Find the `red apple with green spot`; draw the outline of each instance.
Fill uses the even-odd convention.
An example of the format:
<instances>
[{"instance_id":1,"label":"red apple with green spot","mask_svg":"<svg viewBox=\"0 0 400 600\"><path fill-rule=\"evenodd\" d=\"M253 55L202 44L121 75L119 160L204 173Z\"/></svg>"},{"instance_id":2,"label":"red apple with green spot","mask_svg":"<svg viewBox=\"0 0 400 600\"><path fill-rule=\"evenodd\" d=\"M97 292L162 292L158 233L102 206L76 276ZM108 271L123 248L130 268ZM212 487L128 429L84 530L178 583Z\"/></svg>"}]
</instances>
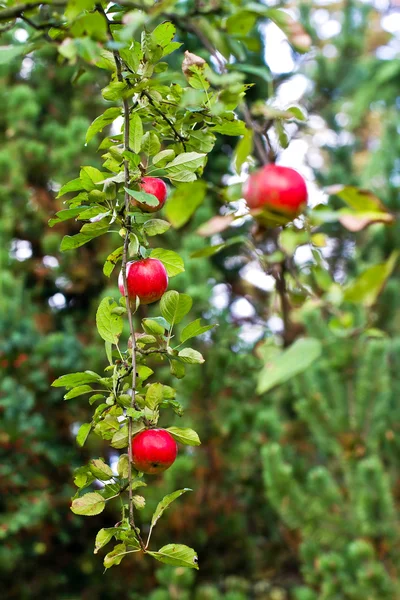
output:
<instances>
[{"instance_id":1,"label":"red apple with green spot","mask_svg":"<svg viewBox=\"0 0 400 600\"><path fill-rule=\"evenodd\" d=\"M157 474L162 472L169 468L175 461L178 452L177 443L169 432L163 429L148 429L135 436L132 440L132 455L134 467L139 471L148 474Z\"/></svg>"},{"instance_id":2,"label":"red apple with green spot","mask_svg":"<svg viewBox=\"0 0 400 600\"><path fill-rule=\"evenodd\" d=\"M153 195L158 199L158 204L155 206L150 206L140 202L136 200L132 200L132 203L143 211L146 212L151 213L159 211L165 203L167 198L167 187L163 180L159 178L151 177L144 177L141 181L140 186L140 190Z\"/></svg>"},{"instance_id":3,"label":"red apple with green spot","mask_svg":"<svg viewBox=\"0 0 400 600\"><path fill-rule=\"evenodd\" d=\"M128 298L132 300L139 298L141 304L149 304L155 302L160 299L167 289L168 285L168 277L167 272L163 264L159 259L147 258L136 261L128 262L126 267ZM119 289L122 295L124 295L124 285L122 272L121 270L118 281Z\"/></svg>"},{"instance_id":4,"label":"red apple with green spot","mask_svg":"<svg viewBox=\"0 0 400 600\"><path fill-rule=\"evenodd\" d=\"M294 218L300 214L306 206L308 194L305 182L303 178L298 172L291 168L272 164L268 164L259 170L251 174L245 183L243 189L243 194L250 209L266 209L289 217Z\"/></svg>"}]
</instances>

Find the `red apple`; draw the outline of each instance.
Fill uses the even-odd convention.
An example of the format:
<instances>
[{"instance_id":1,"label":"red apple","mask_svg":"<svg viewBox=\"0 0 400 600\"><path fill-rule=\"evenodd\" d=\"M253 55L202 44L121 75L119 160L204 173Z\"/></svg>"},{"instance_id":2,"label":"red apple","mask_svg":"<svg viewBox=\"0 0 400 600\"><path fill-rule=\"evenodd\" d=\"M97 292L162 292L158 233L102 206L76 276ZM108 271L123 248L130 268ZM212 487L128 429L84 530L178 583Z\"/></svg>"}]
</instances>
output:
<instances>
[{"instance_id":1,"label":"red apple","mask_svg":"<svg viewBox=\"0 0 400 600\"><path fill-rule=\"evenodd\" d=\"M149 474L157 474L162 472L169 468L174 462L177 456L178 449L176 442L169 432L163 429L148 429L135 436L132 440L132 450L133 464L138 471Z\"/></svg>"},{"instance_id":2,"label":"red apple","mask_svg":"<svg viewBox=\"0 0 400 600\"><path fill-rule=\"evenodd\" d=\"M258 209L263 208L289 216L293 218L301 213L307 202L307 190L305 182L303 178L298 172L291 168L272 164L268 164L256 172L252 173L244 185L243 190L243 194L250 209Z\"/></svg>"},{"instance_id":3,"label":"red apple","mask_svg":"<svg viewBox=\"0 0 400 600\"><path fill-rule=\"evenodd\" d=\"M163 264L159 259L147 258L136 261L128 262L126 271L127 275L127 281L128 295L130 299L139 298L141 304L149 304L160 299L167 289L168 285L168 277L167 272ZM122 270L119 276L118 283L120 292L124 295L124 288Z\"/></svg>"},{"instance_id":4,"label":"red apple","mask_svg":"<svg viewBox=\"0 0 400 600\"><path fill-rule=\"evenodd\" d=\"M141 181L140 186L141 190L156 197L158 201L158 206L150 206L140 202L136 200L133 200L133 204L141 209L142 211L151 213L156 212L162 208L167 198L167 187L163 180L153 177L144 177Z\"/></svg>"}]
</instances>

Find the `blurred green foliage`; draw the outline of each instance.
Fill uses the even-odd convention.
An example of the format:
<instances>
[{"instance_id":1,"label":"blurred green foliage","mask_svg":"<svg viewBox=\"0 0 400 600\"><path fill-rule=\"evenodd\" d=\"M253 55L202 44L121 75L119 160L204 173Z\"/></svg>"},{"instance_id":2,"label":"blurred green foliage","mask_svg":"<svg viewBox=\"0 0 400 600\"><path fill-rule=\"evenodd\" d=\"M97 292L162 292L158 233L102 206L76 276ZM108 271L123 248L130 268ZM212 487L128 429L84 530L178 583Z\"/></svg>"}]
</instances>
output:
<instances>
[{"instance_id":1,"label":"blurred green foliage","mask_svg":"<svg viewBox=\"0 0 400 600\"><path fill-rule=\"evenodd\" d=\"M198 549L201 572L155 566L141 559L126 561L102 577L102 565L91 548L97 524L70 514L72 469L94 454L115 461L95 439L79 450L74 440L78 424L86 420L90 409L77 400L64 402L50 384L55 377L88 364L94 369L104 367L103 348L95 334L95 305L107 286L101 267L109 250L107 242L95 240L77 252L61 254L58 249L62 235L77 232L73 224L60 224L50 231L46 222L62 205L54 196L61 183L75 176L80 164L98 165L95 140L85 147L86 127L101 111L99 70L72 79L77 69L63 62L50 45L23 59L0 65L0 233L1 237L0 310L0 489L0 578L5 598L110 599L119 596L131 599L260 600L383 600L399 596L398 454L399 326L397 269L373 309L348 304L335 309L335 294L344 282L384 259L399 245L399 225L377 225L354 234L335 222L323 225L319 232L329 235L329 252L322 257L323 274L308 257L299 264L303 285L317 284L319 299L327 292L328 301L321 311L315 298L302 309L305 294L291 281L293 319L300 332L322 341L324 354L307 372L265 395L256 395L258 375L269 347L258 340L277 341L276 318L281 316L275 294L245 275L250 256L234 246L209 259L190 259L190 254L205 244L194 231L221 209L221 198L212 193L187 226L166 236L171 248L178 249L185 258L186 272L178 277L177 288L192 295L197 316L221 326L204 338L199 347L208 361L178 385L179 397L202 440L202 447L182 450L173 468L157 481L158 493L150 496L142 518L147 522L160 496L190 484L194 491L169 510L155 536L160 545L172 537ZM314 50L304 57L294 53L291 72L276 74L274 85L279 94L301 72L310 86L301 100L310 114L307 124L291 128L292 146L305 143L310 172L319 185L350 184L372 189L395 214L399 208L399 162L398 59L393 38L381 25L389 17L369 4L353 1L323 6L306 2L299 7L303 24L313 40ZM220 137L205 172L205 179L217 185L232 171L231 160L236 140ZM210 2L209 35L222 53L226 41L218 30L227 3ZM252 103L269 95L264 71L248 74L248 81L257 83L248 93ZM264 31L254 31L254 49L247 52L247 64L264 65ZM196 35L180 33L187 49L205 55ZM240 44L240 35L231 21L232 53ZM104 515L104 526L112 526L116 518L111 505ZM223 234L223 238L248 231L248 222ZM340 23L340 34L329 36L328 22ZM174 54L170 66L181 69ZM16 32L4 33L9 44ZM342 206L336 197L330 206ZM18 24L19 36L27 25Z\"/></svg>"}]
</instances>

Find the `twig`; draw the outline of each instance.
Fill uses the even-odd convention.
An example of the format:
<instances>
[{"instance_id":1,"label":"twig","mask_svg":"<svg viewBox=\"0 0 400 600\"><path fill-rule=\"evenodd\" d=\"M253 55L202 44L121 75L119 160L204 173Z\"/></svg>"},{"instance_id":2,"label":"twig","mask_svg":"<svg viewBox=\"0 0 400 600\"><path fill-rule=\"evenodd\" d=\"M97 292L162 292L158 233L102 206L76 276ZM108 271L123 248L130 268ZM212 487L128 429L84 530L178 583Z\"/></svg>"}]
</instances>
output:
<instances>
[{"instance_id":1,"label":"twig","mask_svg":"<svg viewBox=\"0 0 400 600\"><path fill-rule=\"evenodd\" d=\"M145 90L141 93L146 97L147 97L150 103L157 113L165 120L172 130L173 131L175 136L181 143L185 152L186 152L185 138L178 132L173 123L156 105L153 99L149 93Z\"/></svg>"}]
</instances>

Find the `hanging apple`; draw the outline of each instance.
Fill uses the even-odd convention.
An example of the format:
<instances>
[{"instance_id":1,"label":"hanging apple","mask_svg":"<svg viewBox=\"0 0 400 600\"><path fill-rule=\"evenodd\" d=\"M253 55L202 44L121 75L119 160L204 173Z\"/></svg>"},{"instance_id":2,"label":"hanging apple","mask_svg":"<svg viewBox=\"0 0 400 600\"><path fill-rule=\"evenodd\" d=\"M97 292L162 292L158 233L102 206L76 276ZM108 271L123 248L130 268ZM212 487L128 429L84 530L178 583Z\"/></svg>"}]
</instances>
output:
<instances>
[{"instance_id":1,"label":"hanging apple","mask_svg":"<svg viewBox=\"0 0 400 600\"><path fill-rule=\"evenodd\" d=\"M151 258L141 259L142 260L128 262L126 266L128 296L132 300L139 297L141 304L149 304L155 302L160 299L167 289L168 285L168 277L167 272L163 264L160 260ZM121 271L119 276L118 283L121 294L124 294L123 276Z\"/></svg>"}]
</instances>

